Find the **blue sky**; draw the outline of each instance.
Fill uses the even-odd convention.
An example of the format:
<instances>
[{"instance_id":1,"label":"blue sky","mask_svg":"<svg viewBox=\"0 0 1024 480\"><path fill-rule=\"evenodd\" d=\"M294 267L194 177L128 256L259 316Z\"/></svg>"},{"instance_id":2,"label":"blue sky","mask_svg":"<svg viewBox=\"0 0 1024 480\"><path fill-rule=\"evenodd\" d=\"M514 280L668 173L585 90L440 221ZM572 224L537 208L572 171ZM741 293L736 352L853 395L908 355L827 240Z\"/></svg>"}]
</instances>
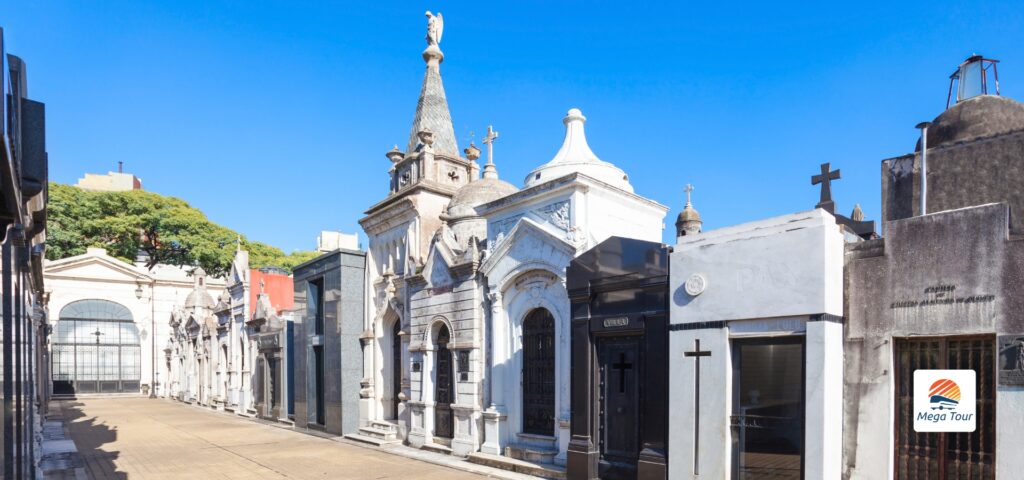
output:
<instances>
[{"instance_id":1,"label":"blue sky","mask_svg":"<svg viewBox=\"0 0 1024 480\"><path fill-rule=\"evenodd\" d=\"M910 151L916 140L915 124L939 115L945 106L949 72L974 51L999 60L1002 94L1024 100L1024 2L673 2L644 4L600 2L381 2L337 3L232 1L96 2L19 0L5 3L0 15L8 50L27 61L31 96L47 104L51 179L71 184L84 173L115 170L119 160L150 190L187 199L215 221L286 250L311 249L321 228L357 232L363 211L388 193L386 150L406 142L423 73L424 10L441 11L445 17L443 77L461 149L491 123L501 134L494 152L502 178L520 186L526 173L550 159L561 144L564 112L578 106L588 118L588 140L598 156L625 169L638 193L670 206L665 239L673 235L671 223L684 202L683 185L695 184L694 202L709 229L814 207L819 193L808 180L826 160L843 171L833 189L840 212L847 213L859 202L871 220L880 212L880 160Z\"/></svg>"}]
</instances>

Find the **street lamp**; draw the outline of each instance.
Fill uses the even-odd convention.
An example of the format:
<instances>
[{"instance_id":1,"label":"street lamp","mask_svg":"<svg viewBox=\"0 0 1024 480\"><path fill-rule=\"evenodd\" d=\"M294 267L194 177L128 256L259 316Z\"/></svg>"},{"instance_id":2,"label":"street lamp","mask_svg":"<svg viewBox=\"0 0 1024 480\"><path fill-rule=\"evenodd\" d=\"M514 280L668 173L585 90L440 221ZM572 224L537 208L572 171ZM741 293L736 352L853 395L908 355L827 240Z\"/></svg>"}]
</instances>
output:
<instances>
[{"instance_id":1,"label":"street lamp","mask_svg":"<svg viewBox=\"0 0 1024 480\"><path fill-rule=\"evenodd\" d=\"M156 371L157 367L156 360L156 350L155 345L157 337L155 323L155 277L150 284L150 294L148 300L151 306L151 350L152 354L151 371L151 379L149 393L149 398L156 398L156 391L157 385L156 380L157 376ZM137 299L141 301L144 293L143 288L143 280L140 278L135 281L137 286L134 292ZM145 341L145 336L142 340Z\"/></svg>"}]
</instances>

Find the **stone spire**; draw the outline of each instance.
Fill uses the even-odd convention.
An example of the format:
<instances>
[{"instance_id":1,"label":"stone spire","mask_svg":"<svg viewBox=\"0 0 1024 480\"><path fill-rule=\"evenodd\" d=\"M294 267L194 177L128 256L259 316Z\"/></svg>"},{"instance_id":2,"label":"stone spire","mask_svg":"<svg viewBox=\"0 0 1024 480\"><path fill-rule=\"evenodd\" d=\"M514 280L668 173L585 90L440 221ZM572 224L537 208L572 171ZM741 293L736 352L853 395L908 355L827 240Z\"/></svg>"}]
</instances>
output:
<instances>
[{"instance_id":1,"label":"stone spire","mask_svg":"<svg viewBox=\"0 0 1024 480\"><path fill-rule=\"evenodd\" d=\"M691 184L687 184L684 190L687 196L687 201L682 212L678 216L677 220L675 224L677 228L677 237L690 236L695 235L701 232L702 224L702 220L698 211L693 208L691 197L692 192L694 189Z\"/></svg>"},{"instance_id":2,"label":"stone spire","mask_svg":"<svg viewBox=\"0 0 1024 480\"><path fill-rule=\"evenodd\" d=\"M415 152L420 143L419 132L424 131L433 132L433 147L435 152L457 157L459 153L451 117L447 102L439 67L444 57L439 47L443 30L443 18L439 12L436 16L427 11L426 15L428 19L427 47L422 54L427 66L413 122L407 149L407 152Z\"/></svg>"}]
</instances>

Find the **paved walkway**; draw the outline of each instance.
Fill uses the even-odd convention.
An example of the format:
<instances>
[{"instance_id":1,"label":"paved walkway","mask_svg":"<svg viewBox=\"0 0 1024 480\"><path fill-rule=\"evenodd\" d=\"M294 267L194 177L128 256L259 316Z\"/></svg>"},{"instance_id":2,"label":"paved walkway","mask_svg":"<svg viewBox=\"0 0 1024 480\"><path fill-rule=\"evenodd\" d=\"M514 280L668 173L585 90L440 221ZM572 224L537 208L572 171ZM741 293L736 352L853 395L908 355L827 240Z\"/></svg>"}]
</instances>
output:
<instances>
[{"instance_id":1,"label":"paved walkway","mask_svg":"<svg viewBox=\"0 0 1024 480\"><path fill-rule=\"evenodd\" d=\"M90 398L60 401L70 434L78 449L90 477L96 479L204 478L243 479L255 478L406 479L477 479L481 476L375 450L338 442L166 400L133 398Z\"/></svg>"}]
</instances>

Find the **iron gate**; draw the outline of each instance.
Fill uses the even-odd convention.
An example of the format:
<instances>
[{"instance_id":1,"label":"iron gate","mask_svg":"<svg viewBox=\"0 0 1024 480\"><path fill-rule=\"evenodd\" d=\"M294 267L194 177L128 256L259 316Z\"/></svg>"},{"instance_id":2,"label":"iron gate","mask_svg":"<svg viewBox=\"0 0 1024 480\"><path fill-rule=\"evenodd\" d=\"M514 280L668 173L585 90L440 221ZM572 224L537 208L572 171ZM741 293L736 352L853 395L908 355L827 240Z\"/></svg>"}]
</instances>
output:
<instances>
[{"instance_id":1,"label":"iron gate","mask_svg":"<svg viewBox=\"0 0 1024 480\"><path fill-rule=\"evenodd\" d=\"M74 302L61 309L52 348L52 378L54 394L138 392L140 388L141 368L141 348L138 330L127 308L111 301L95 299Z\"/></svg>"},{"instance_id":2,"label":"iron gate","mask_svg":"<svg viewBox=\"0 0 1024 480\"><path fill-rule=\"evenodd\" d=\"M939 338L896 339L896 423L896 479L927 479L931 480L962 479L995 479L995 343L993 337L943 337ZM916 433L913 427L913 372L917 369L971 369L976 372L977 414L977 426L975 432L937 433Z\"/></svg>"},{"instance_id":3,"label":"iron gate","mask_svg":"<svg viewBox=\"0 0 1024 480\"><path fill-rule=\"evenodd\" d=\"M452 361L452 354L448 347L450 336L447 326L442 326L437 339L436 363L435 410L435 436L443 438L453 438L454 420L451 407L454 395L453 388Z\"/></svg>"},{"instance_id":4,"label":"iron gate","mask_svg":"<svg viewBox=\"0 0 1024 480\"><path fill-rule=\"evenodd\" d=\"M523 360L522 373L523 417L523 432L548 436L554 436L555 351L554 340L554 319L549 311L541 308L531 311L524 321L523 330Z\"/></svg>"}]
</instances>

